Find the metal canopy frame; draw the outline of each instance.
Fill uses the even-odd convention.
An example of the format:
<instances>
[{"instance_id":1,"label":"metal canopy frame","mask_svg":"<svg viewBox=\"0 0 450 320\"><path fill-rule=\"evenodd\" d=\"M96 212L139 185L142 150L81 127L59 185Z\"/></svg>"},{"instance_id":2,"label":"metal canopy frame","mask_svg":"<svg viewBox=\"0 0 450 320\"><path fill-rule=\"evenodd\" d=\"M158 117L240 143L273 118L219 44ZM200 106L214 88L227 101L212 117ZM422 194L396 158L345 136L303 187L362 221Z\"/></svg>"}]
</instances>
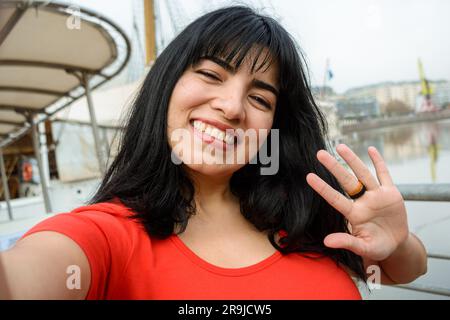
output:
<instances>
[{"instance_id":1,"label":"metal canopy frame","mask_svg":"<svg viewBox=\"0 0 450 320\"><path fill-rule=\"evenodd\" d=\"M94 28L109 45L110 57L104 64L95 69L80 65L47 61L13 59L9 58L3 59L0 54L0 69L4 66L15 67L34 67L62 71L66 74L72 76L76 83L67 90L54 90L35 87L0 85L0 98L2 93L34 94L43 96L54 97L49 103L39 107L24 105L13 105L5 104L0 100L0 110L13 111L17 114L22 115L23 121L19 122L15 120L0 120L0 125L10 125L16 127L10 132L0 132L0 166L8 210L9 218L12 219L11 205L7 188L7 180L3 158L3 149L23 136L31 130L33 141L33 146L36 154L45 206L47 213L52 212L46 178L44 177L37 128L39 124L49 119L57 113L82 97L86 96L89 110L99 168L103 174L106 169L106 163L102 151L94 107L92 103L91 92L119 74L125 67L130 59L131 51L130 41L123 30L111 20L93 11L76 6L77 12L74 13L74 5L44 1L10 0L2 0L0 4L0 10L10 9L14 11L0 31L0 51L2 46L29 10L40 11L63 16L68 18L76 14L82 23Z\"/></svg>"}]
</instances>

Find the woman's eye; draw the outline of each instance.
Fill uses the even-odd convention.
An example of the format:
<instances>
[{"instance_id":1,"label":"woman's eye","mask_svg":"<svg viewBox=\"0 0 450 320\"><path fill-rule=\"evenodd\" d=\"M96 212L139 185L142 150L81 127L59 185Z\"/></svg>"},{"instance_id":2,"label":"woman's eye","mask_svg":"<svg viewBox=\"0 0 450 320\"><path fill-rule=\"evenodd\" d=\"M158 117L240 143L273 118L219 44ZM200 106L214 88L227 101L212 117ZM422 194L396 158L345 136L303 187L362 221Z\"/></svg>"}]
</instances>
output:
<instances>
[{"instance_id":1,"label":"woman's eye","mask_svg":"<svg viewBox=\"0 0 450 320\"><path fill-rule=\"evenodd\" d=\"M269 103L265 100L262 98L258 96L251 96L251 98L257 102L259 104L265 107L266 108L270 109L272 108L270 104L271 103Z\"/></svg>"},{"instance_id":2,"label":"woman's eye","mask_svg":"<svg viewBox=\"0 0 450 320\"><path fill-rule=\"evenodd\" d=\"M205 76L209 78L217 81L221 81L221 79L216 75L210 72L202 70L198 71L196 71L200 74Z\"/></svg>"}]
</instances>

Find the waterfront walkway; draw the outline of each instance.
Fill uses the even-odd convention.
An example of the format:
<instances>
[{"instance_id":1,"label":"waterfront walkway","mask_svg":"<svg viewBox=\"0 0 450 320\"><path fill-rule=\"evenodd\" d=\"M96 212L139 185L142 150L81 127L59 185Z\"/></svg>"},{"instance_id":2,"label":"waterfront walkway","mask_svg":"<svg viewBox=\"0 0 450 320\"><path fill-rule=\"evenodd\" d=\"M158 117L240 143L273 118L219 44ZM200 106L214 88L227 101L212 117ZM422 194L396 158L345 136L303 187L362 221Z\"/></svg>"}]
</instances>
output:
<instances>
[{"instance_id":1,"label":"waterfront walkway","mask_svg":"<svg viewBox=\"0 0 450 320\"><path fill-rule=\"evenodd\" d=\"M342 134L359 131L363 131L367 130L406 124L420 122L433 121L446 119L450 119L450 109L447 108L443 110L432 112L426 112L413 114L409 114L404 116L398 116L386 118L381 118L371 119L360 121L356 121L349 124L345 124L341 125L341 130Z\"/></svg>"}]
</instances>

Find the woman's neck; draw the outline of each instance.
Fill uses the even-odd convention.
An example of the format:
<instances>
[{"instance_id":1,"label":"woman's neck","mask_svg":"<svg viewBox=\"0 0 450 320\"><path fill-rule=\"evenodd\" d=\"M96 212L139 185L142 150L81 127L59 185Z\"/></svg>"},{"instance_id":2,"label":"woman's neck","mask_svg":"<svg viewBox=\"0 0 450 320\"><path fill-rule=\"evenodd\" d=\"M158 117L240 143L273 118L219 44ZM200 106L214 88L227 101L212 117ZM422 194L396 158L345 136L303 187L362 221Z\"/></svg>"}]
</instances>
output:
<instances>
[{"instance_id":1,"label":"woman's neck","mask_svg":"<svg viewBox=\"0 0 450 320\"><path fill-rule=\"evenodd\" d=\"M209 205L220 202L228 202L232 198L230 189L229 184L231 177L229 176L212 176L206 175L196 172L191 172L190 176L194 185L195 191L195 199L197 204L208 206Z\"/></svg>"},{"instance_id":2,"label":"woman's neck","mask_svg":"<svg viewBox=\"0 0 450 320\"><path fill-rule=\"evenodd\" d=\"M206 175L196 172L191 172L190 176L194 185L195 191L196 214L195 219L210 224L229 224L242 223L245 219L240 212L239 199L235 196L232 193L229 185L231 176L212 176Z\"/></svg>"}]
</instances>

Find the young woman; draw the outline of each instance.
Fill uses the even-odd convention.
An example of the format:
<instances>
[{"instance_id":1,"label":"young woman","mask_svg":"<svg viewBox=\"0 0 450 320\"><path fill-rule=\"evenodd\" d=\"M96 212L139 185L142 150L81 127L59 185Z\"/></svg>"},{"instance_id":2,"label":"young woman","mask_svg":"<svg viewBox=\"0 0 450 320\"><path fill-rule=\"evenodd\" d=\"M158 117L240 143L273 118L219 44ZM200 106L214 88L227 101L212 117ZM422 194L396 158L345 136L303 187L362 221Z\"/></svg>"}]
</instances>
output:
<instances>
[{"instance_id":1,"label":"young woman","mask_svg":"<svg viewBox=\"0 0 450 320\"><path fill-rule=\"evenodd\" d=\"M50 218L34 227L9 251L2 253L3 274L0 281L2 298L139 299L361 299L352 277L363 280L378 270L382 283L407 283L426 272L426 252L420 241L408 231L407 216L402 197L392 181L380 154L372 146L368 151L376 169L378 179L372 176L365 164L345 145L338 146L337 151L355 173L349 173L326 149L326 121L314 102L296 45L289 35L274 19L260 15L245 7L236 6L214 11L193 22L163 52L150 71L132 107L117 157L111 165L90 205Z\"/></svg>"}]
</instances>

